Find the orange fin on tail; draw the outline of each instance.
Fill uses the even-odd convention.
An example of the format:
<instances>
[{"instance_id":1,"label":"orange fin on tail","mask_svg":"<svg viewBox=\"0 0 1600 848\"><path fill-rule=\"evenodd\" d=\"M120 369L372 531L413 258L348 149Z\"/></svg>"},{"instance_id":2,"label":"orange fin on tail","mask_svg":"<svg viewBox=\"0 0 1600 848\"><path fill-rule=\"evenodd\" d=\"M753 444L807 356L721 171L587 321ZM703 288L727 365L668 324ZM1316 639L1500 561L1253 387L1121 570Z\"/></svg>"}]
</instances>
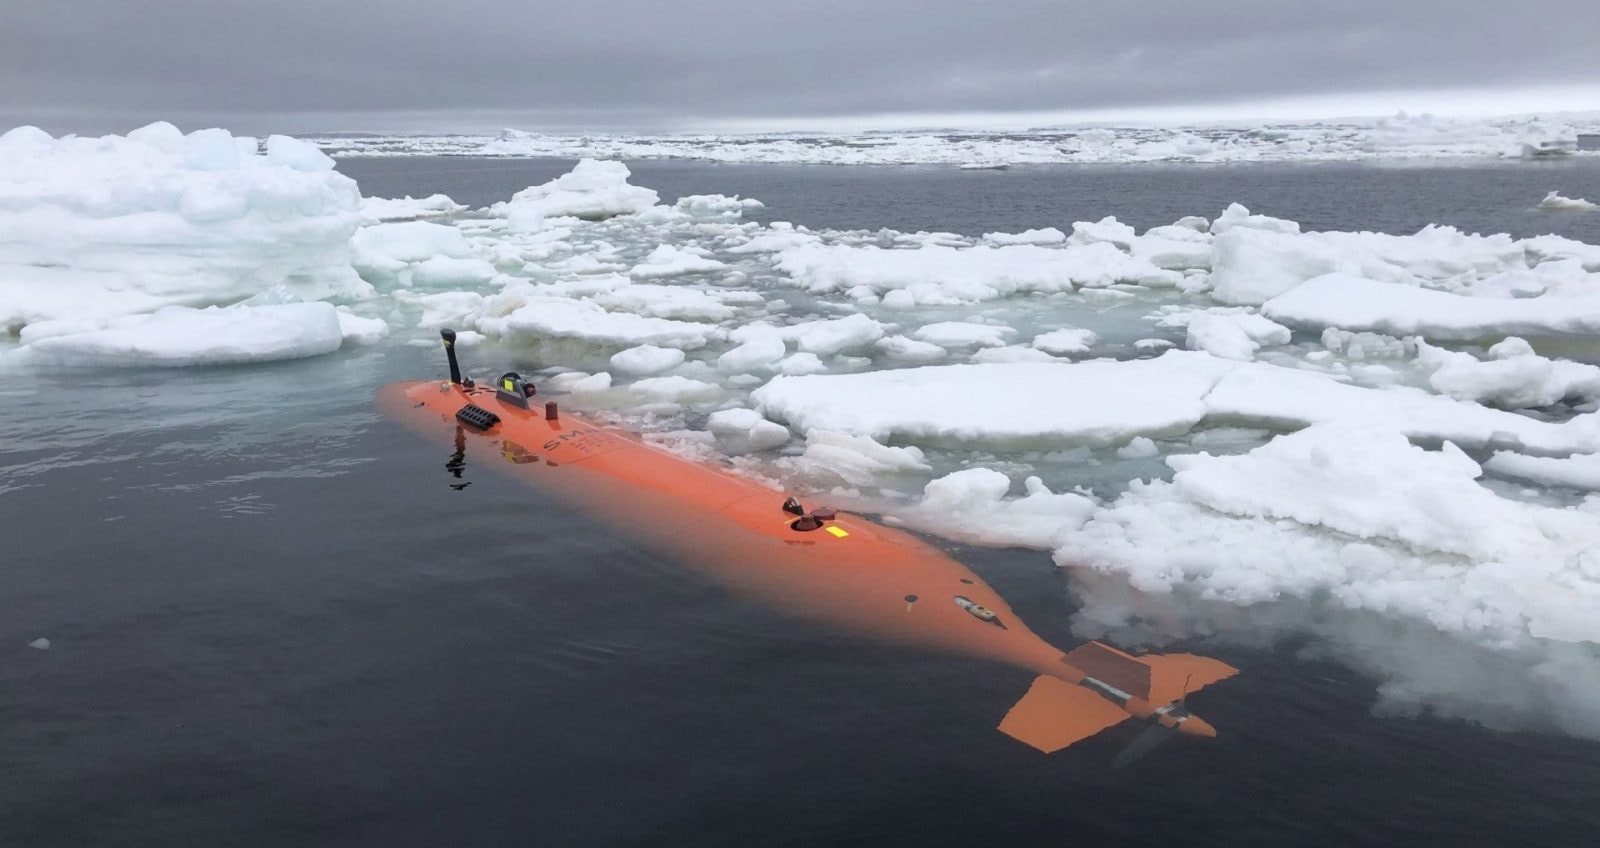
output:
<instances>
[{"instance_id":1,"label":"orange fin on tail","mask_svg":"<svg viewBox=\"0 0 1600 848\"><path fill-rule=\"evenodd\" d=\"M1206 657L1188 654L1152 654L1139 658L1152 669L1150 702L1158 705L1171 703L1205 686L1233 676L1238 673L1237 669L1221 661Z\"/></svg>"},{"instance_id":2,"label":"orange fin on tail","mask_svg":"<svg viewBox=\"0 0 1600 848\"><path fill-rule=\"evenodd\" d=\"M1101 697L1088 690L1053 677L1041 676L1035 680L1027 693L1012 707L998 727L1001 731L1045 753L1051 753L1095 734L1131 717L1128 713Z\"/></svg>"}]
</instances>

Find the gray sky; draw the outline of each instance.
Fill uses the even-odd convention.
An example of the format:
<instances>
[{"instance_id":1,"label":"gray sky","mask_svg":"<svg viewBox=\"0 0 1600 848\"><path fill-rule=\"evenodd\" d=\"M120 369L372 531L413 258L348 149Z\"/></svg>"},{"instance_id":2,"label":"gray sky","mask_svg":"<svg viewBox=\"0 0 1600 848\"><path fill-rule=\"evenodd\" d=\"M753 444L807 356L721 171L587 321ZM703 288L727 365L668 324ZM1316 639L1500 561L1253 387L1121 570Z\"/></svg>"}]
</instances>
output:
<instances>
[{"instance_id":1,"label":"gray sky","mask_svg":"<svg viewBox=\"0 0 1600 848\"><path fill-rule=\"evenodd\" d=\"M1442 0L1016 0L984 3L937 0L564 0L0 0L0 124L35 123L53 131L121 131L161 117L185 126L223 125L243 132L361 130L486 130L504 126L573 130L1041 122L1054 118L1224 117L1230 114L1381 114L1396 109L1499 112L1559 109L1600 110L1600 0L1523 0L1519 4Z\"/></svg>"}]
</instances>

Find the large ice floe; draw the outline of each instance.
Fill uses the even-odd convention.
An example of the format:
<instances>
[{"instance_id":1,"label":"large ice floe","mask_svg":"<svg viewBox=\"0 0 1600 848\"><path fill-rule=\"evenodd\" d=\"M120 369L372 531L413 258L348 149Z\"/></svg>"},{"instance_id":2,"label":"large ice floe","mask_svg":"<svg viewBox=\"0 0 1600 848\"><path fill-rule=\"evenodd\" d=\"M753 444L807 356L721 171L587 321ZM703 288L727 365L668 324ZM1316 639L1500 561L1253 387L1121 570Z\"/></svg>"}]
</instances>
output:
<instances>
[{"instance_id":1,"label":"large ice floe","mask_svg":"<svg viewBox=\"0 0 1600 848\"><path fill-rule=\"evenodd\" d=\"M820 229L745 220L760 201L707 193L663 203L619 162L593 161L487 209L462 210L446 199L366 201L313 150L286 140L253 141L155 126L119 139L56 139L25 129L0 139L0 260L0 309L18 342L0 361L31 366L236 363L314 355L357 342L436 345L438 327L454 326L469 369L515 367L589 415L645 432L652 442L827 500L968 542L1049 551L1085 602L1073 621L1080 633L1155 646L1176 636L1258 643L1290 638L1375 677L1382 709L1427 710L1489 724L1600 736L1600 617L1600 418L1600 246L1555 236L1520 239L1432 225L1414 233L1319 232L1236 205L1140 232L1118 220L1037 221L1025 232L972 234ZM1133 157L1179 152L1339 149L1352 155L1466 149L1487 130L1410 119L1365 127L1231 137L1078 133L1077 148ZM510 135L500 143L557 153L635 151L612 139L565 143ZM1492 132L1505 151L1547 124L1505 123ZM987 138L961 143L968 161L993 162ZM874 141L867 151L912 145L908 137Z\"/></svg>"},{"instance_id":2,"label":"large ice floe","mask_svg":"<svg viewBox=\"0 0 1600 848\"><path fill-rule=\"evenodd\" d=\"M34 338L30 359L227 362L309 355L340 339L332 308L298 313L314 330L296 327L288 312L256 309L273 303L370 297L374 290L352 269L350 240L361 220L361 199L355 182L335 171L332 160L308 143L279 135L260 141L214 129L184 134L170 124L156 123L122 136L54 138L34 127L21 127L0 135L0 328ZM237 332L237 346L212 347L209 342L155 341L168 331L223 336ZM231 311L163 311L138 327L126 319L169 307L225 305L244 301L254 305Z\"/></svg>"}]
</instances>

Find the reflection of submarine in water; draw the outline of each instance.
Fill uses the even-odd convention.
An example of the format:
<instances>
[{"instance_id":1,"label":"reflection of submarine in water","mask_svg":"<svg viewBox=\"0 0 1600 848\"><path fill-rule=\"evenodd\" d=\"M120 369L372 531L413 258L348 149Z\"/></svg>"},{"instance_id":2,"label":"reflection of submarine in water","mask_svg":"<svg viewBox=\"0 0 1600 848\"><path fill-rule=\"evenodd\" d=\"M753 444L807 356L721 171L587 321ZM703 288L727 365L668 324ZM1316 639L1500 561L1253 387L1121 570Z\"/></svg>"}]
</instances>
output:
<instances>
[{"instance_id":1,"label":"reflection of submarine in water","mask_svg":"<svg viewBox=\"0 0 1600 848\"><path fill-rule=\"evenodd\" d=\"M1124 753L1133 756L1174 732L1211 738L1216 730L1184 708L1186 693L1237 673L1234 668L1214 659L1185 654L1133 656L1093 641L1064 654L1031 631L992 589L961 564L909 534L828 509L808 509L766 486L659 450L619 431L600 428L558 411L555 403L534 403L535 387L512 372L490 387L462 380L450 330L444 330L451 380L395 383L380 390L384 410L421 433L455 440L449 471L458 478L468 443L480 443L506 461L504 467L652 548L660 550L728 584L800 614L881 638L987 659L1030 671L1039 676L998 726L1004 732L1044 752L1056 751L1132 717L1150 722L1151 728Z\"/></svg>"}]
</instances>

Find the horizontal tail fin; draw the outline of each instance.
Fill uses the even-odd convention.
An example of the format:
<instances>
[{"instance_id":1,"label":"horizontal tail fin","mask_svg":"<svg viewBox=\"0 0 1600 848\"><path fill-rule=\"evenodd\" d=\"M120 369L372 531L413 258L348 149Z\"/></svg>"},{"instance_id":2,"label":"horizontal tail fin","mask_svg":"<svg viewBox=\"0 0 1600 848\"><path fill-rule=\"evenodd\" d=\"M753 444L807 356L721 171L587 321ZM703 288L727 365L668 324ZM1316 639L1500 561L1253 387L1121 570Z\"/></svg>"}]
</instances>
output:
<instances>
[{"instance_id":1,"label":"horizontal tail fin","mask_svg":"<svg viewBox=\"0 0 1600 848\"><path fill-rule=\"evenodd\" d=\"M1101 697L1088 690L1053 677L1041 676L1036 678L1029 690L1009 711L998 727L1001 731L1045 753L1051 753L1096 734L1130 717L1128 713Z\"/></svg>"}]
</instances>

